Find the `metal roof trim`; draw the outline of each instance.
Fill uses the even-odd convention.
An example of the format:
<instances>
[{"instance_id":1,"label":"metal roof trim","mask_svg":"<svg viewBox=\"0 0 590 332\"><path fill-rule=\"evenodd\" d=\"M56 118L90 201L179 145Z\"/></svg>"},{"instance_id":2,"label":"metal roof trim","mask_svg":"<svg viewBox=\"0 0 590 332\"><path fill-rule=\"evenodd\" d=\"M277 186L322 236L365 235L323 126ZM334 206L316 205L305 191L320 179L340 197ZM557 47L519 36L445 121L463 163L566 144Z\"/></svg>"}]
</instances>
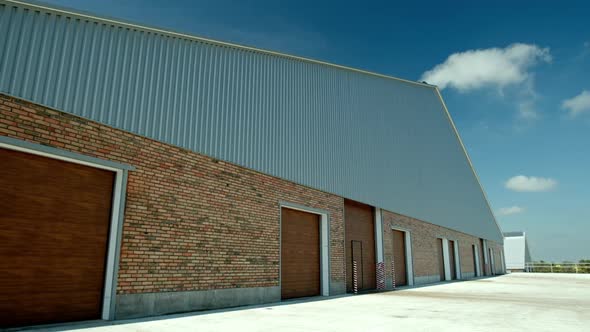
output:
<instances>
[{"instance_id":1,"label":"metal roof trim","mask_svg":"<svg viewBox=\"0 0 590 332\"><path fill-rule=\"evenodd\" d=\"M525 232L521 231L516 231L512 232L504 232L503 235L505 238L516 237L525 237Z\"/></svg>"},{"instance_id":2,"label":"metal roof trim","mask_svg":"<svg viewBox=\"0 0 590 332\"><path fill-rule=\"evenodd\" d=\"M503 233L501 228L497 221L490 204L486 193L482 185L479 177L474 167L470 157L467 151L458 131L450 114L438 87L434 86L436 92L445 112L450 123L467 160L472 171L480 188L484 198L493 220L497 227L501 238L503 242Z\"/></svg>"},{"instance_id":3,"label":"metal roof trim","mask_svg":"<svg viewBox=\"0 0 590 332\"><path fill-rule=\"evenodd\" d=\"M92 14L67 8L60 8L56 6L34 1L6 0L0 0L0 4L3 3L16 5L29 8L35 10L42 10L64 15L78 17L114 25L150 32L207 43L234 48L292 59L336 68L340 69L397 81L429 88L436 88L436 86L426 83L419 82L378 73L323 61L259 48L211 39L169 30L163 28L153 27L137 23L128 22L115 18L108 18L96 16Z\"/></svg>"}]
</instances>

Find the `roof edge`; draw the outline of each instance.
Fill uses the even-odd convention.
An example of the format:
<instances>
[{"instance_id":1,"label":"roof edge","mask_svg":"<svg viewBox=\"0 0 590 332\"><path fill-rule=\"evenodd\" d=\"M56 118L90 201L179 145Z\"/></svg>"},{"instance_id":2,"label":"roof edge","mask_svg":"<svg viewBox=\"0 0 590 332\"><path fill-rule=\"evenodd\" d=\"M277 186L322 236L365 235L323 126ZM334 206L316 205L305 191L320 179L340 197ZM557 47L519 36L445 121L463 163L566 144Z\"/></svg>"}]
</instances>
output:
<instances>
[{"instance_id":1,"label":"roof edge","mask_svg":"<svg viewBox=\"0 0 590 332\"><path fill-rule=\"evenodd\" d=\"M74 16L113 25L117 25L133 29L162 34L174 37L181 38L244 50L256 52L275 56L317 64L378 77L429 88L436 88L436 86L429 84L396 77L365 70L313 59L250 46L216 40L207 38L169 30L163 28L153 27L116 18L109 18L97 16L94 14L74 9L47 4L42 2L27 0L29 1L13 0L0 0L0 4L3 3L25 7L35 10L42 10L69 16Z\"/></svg>"},{"instance_id":2,"label":"roof edge","mask_svg":"<svg viewBox=\"0 0 590 332\"><path fill-rule=\"evenodd\" d=\"M438 87L434 85L434 88L444 109L447 116L448 120L451 125L458 140L466 158L479 186L491 215L498 229L500 237L503 242L503 231L498 223L494 213L492 209L487 195L482 185L479 177L474 167L470 157L468 153L457 129L455 125L451 115L446 105Z\"/></svg>"},{"instance_id":3,"label":"roof edge","mask_svg":"<svg viewBox=\"0 0 590 332\"><path fill-rule=\"evenodd\" d=\"M522 231L514 231L510 232L504 232L503 234L504 238L519 237L526 237L526 232Z\"/></svg>"}]
</instances>

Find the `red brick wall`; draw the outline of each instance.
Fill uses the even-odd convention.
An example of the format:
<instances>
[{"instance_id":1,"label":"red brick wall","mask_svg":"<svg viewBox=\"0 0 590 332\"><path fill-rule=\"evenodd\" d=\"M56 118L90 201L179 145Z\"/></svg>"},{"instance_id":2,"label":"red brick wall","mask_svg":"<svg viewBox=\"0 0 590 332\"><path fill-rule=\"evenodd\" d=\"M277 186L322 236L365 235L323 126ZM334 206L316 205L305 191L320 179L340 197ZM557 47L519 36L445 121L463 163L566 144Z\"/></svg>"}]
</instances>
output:
<instances>
[{"instance_id":1,"label":"red brick wall","mask_svg":"<svg viewBox=\"0 0 590 332\"><path fill-rule=\"evenodd\" d=\"M503 251L503 246L497 243L491 241L487 241L488 245L489 248L493 248L494 262L495 273L498 274L503 274L504 272L502 264L501 252Z\"/></svg>"},{"instance_id":2,"label":"red brick wall","mask_svg":"<svg viewBox=\"0 0 590 332\"><path fill-rule=\"evenodd\" d=\"M344 282L344 252L343 199L337 196L309 188L205 156L57 111L0 94L0 134L73 152L135 166L137 170L129 172L119 274L118 294L248 287L278 286L279 270L279 201L286 201L329 211L331 220L330 238L331 254L331 281Z\"/></svg>"},{"instance_id":3,"label":"red brick wall","mask_svg":"<svg viewBox=\"0 0 590 332\"><path fill-rule=\"evenodd\" d=\"M436 239L442 237L457 241L459 248L459 254L461 269L462 273L475 273L473 261L472 246L475 244L479 246L479 238L399 214L382 210L383 230L384 256L387 277L391 279L391 263L393 240L391 231L392 227L409 231L411 234L413 263L415 277L428 276L439 275L437 243ZM496 252L503 247L490 241L487 243L494 244ZM495 262L500 262L499 256ZM499 263L495 265L499 267Z\"/></svg>"}]
</instances>

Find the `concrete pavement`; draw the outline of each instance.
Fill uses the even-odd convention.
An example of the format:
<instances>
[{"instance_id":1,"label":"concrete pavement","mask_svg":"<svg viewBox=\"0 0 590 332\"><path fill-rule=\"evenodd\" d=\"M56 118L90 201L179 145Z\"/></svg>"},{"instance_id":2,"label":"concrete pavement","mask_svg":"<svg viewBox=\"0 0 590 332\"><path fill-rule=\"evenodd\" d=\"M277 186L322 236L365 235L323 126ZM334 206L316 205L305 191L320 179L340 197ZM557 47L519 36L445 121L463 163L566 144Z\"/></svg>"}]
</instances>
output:
<instances>
[{"instance_id":1,"label":"concrete pavement","mask_svg":"<svg viewBox=\"0 0 590 332\"><path fill-rule=\"evenodd\" d=\"M522 273L469 281L454 282L389 292L306 301L287 301L279 304L166 316L139 320L104 322L56 327L49 330L81 330L85 332L128 331L272 331L288 332L293 331L471 331L590 331L590 275Z\"/></svg>"}]
</instances>

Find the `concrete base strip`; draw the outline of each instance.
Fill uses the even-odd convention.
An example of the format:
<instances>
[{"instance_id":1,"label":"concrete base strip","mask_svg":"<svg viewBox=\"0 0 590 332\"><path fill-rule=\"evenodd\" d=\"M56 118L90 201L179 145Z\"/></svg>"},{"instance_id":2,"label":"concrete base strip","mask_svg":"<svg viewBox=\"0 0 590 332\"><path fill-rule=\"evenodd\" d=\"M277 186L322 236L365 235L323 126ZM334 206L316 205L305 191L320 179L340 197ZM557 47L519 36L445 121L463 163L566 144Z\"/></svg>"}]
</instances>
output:
<instances>
[{"instance_id":1,"label":"concrete base strip","mask_svg":"<svg viewBox=\"0 0 590 332\"><path fill-rule=\"evenodd\" d=\"M427 276L415 276L414 281L415 281L415 285L429 284L432 283L440 282L441 280L440 275L431 275Z\"/></svg>"},{"instance_id":2,"label":"concrete base strip","mask_svg":"<svg viewBox=\"0 0 590 332\"><path fill-rule=\"evenodd\" d=\"M232 307L266 303L281 301L281 291L279 286L273 287L241 288L195 291L171 292L153 293L131 294L123 294L117 296L116 314L116 319L125 319L152 316L165 314Z\"/></svg>"},{"instance_id":3,"label":"concrete base strip","mask_svg":"<svg viewBox=\"0 0 590 332\"><path fill-rule=\"evenodd\" d=\"M332 280L330 283L330 296L345 294L346 292L346 283L342 281L336 281Z\"/></svg>"}]
</instances>

